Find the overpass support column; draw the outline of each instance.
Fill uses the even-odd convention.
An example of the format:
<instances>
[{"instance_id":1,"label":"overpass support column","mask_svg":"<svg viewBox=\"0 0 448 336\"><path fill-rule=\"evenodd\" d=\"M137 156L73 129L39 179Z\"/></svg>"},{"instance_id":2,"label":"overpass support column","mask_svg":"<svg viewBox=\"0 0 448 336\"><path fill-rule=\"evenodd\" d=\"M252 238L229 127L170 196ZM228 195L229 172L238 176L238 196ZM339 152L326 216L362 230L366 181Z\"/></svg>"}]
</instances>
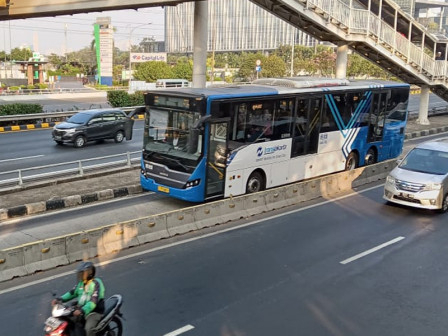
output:
<instances>
[{"instance_id":1,"label":"overpass support column","mask_svg":"<svg viewBox=\"0 0 448 336\"><path fill-rule=\"evenodd\" d=\"M345 79L346 77L347 70L348 54L348 46L346 42L339 42L338 45L337 49L336 68L336 78L339 79Z\"/></svg>"},{"instance_id":2,"label":"overpass support column","mask_svg":"<svg viewBox=\"0 0 448 336\"><path fill-rule=\"evenodd\" d=\"M208 30L208 1L195 1L194 18L194 43L193 66L193 88L204 88L206 85L206 70L207 52Z\"/></svg>"},{"instance_id":3,"label":"overpass support column","mask_svg":"<svg viewBox=\"0 0 448 336\"><path fill-rule=\"evenodd\" d=\"M419 109L419 115L417 120L417 124L418 123L422 125L428 125L430 124L428 118L429 98L429 92L430 94L429 86L425 85L424 84L421 88L420 102Z\"/></svg>"}]
</instances>

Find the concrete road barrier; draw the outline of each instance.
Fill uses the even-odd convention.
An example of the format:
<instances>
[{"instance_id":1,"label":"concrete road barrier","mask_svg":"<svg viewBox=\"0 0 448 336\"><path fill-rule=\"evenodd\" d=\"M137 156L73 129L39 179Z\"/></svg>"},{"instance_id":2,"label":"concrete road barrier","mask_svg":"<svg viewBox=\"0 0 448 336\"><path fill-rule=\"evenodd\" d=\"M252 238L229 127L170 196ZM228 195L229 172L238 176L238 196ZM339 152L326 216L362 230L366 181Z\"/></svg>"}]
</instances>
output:
<instances>
[{"instance_id":1,"label":"concrete road barrier","mask_svg":"<svg viewBox=\"0 0 448 336\"><path fill-rule=\"evenodd\" d=\"M351 171L343 172L268 190L263 192L235 197L146 217L110 225L99 228L36 242L5 250L0 250L0 281L4 281L9 279L62 265L103 255L114 253L123 249L138 245L220 224L307 201L321 197L330 198L364 184L384 179L388 173L395 165L395 159ZM109 193L105 193L104 197L109 197Z\"/></svg>"},{"instance_id":2,"label":"concrete road barrier","mask_svg":"<svg viewBox=\"0 0 448 336\"><path fill-rule=\"evenodd\" d=\"M24 262L27 273L31 274L35 272L50 269L61 265L65 265L69 263L66 251L66 237L60 237L47 240L43 240L35 243L27 244L23 246Z\"/></svg>"},{"instance_id":3,"label":"concrete road barrier","mask_svg":"<svg viewBox=\"0 0 448 336\"><path fill-rule=\"evenodd\" d=\"M152 216L138 219L135 221L137 230L137 237L140 244L144 244L150 242L166 238L168 238L170 235L167 228L167 220L165 214L159 214L161 215Z\"/></svg>"}]
</instances>

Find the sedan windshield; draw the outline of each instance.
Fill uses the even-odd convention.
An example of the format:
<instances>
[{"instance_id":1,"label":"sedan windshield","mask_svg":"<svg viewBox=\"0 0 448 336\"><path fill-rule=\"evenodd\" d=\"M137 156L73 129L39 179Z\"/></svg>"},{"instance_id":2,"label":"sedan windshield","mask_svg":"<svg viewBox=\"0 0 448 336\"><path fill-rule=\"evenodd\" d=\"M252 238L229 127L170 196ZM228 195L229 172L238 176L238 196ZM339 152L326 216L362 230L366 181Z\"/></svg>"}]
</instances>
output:
<instances>
[{"instance_id":1,"label":"sedan windshield","mask_svg":"<svg viewBox=\"0 0 448 336\"><path fill-rule=\"evenodd\" d=\"M440 151L425 149L415 148L409 153L399 166L400 168L408 170L413 171L437 175L444 175L448 173L448 153Z\"/></svg>"},{"instance_id":2,"label":"sedan windshield","mask_svg":"<svg viewBox=\"0 0 448 336\"><path fill-rule=\"evenodd\" d=\"M67 122L77 124L85 124L90 120L91 116L90 114L78 113L68 119Z\"/></svg>"}]
</instances>

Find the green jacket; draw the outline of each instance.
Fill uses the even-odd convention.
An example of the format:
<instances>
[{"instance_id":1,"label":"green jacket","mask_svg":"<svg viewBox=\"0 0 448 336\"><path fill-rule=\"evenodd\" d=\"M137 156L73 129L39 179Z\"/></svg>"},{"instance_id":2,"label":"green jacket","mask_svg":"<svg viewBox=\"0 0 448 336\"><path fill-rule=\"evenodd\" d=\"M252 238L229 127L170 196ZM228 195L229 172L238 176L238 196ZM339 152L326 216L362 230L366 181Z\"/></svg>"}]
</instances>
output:
<instances>
[{"instance_id":1,"label":"green jacket","mask_svg":"<svg viewBox=\"0 0 448 336\"><path fill-rule=\"evenodd\" d=\"M85 316L86 316L92 312L104 313L104 304L105 288L103 282L98 278L94 278L85 284L81 281L71 290L61 296L62 301L66 302L76 298Z\"/></svg>"}]
</instances>

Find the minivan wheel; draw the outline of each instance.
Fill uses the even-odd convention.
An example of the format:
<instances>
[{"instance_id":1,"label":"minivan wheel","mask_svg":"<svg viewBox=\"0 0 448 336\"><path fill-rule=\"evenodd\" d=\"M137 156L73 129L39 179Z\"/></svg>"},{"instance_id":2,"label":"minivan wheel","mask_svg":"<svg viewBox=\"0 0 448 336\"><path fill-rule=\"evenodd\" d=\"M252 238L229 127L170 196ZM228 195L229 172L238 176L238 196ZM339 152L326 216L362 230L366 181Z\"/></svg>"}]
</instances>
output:
<instances>
[{"instance_id":1,"label":"minivan wheel","mask_svg":"<svg viewBox=\"0 0 448 336\"><path fill-rule=\"evenodd\" d=\"M76 148L80 148L84 146L86 142L86 139L84 138L85 137L80 135L76 137L74 143L74 147Z\"/></svg>"},{"instance_id":2,"label":"minivan wheel","mask_svg":"<svg viewBox=\"0 0 448 336\"><path fill-rule=\"evenodd\" d=\"M116 143L120 143L122 142L124 138L124 134L123 131L118 131L115 135L114 140Z\"/></svg>"},{"instance_id":3,"label":"minivan wheel","mask_svg":"<svg viewBox=\"0 0 448 336\"><path fill-rule=\"evenodd\" d=\"M448 211L448 193L444 196L441 209L439 209L440 214L441 213L444 213Z\"/></svg>"},{"instance_id":4,"label":"minivan wheel","mask_svg":"<svg viewBox=\"0 0 448 336\"><path fill-rule=\"evenodd\" d=\"M55 141L57 145L63 145L63 141Z\"/></svg>"}]
</instances>

